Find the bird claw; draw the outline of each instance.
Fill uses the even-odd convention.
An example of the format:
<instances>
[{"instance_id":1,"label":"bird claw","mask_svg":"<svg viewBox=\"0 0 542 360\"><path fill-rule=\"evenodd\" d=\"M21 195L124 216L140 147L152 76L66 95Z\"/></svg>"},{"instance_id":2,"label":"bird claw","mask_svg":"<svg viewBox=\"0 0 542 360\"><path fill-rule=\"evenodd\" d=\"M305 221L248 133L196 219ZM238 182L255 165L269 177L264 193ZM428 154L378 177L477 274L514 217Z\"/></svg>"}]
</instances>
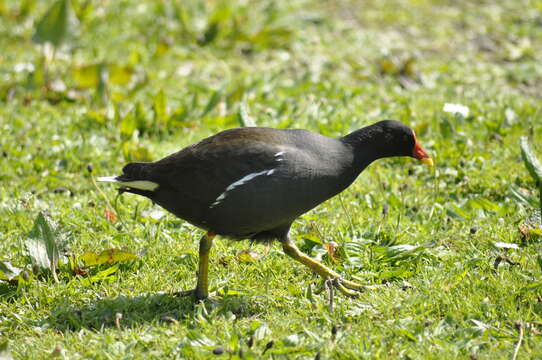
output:
<instances>
[{"instance_id":1,"label":"bird claw","mask_svg":"<svg viewBox=\"0 0 542 360\"><path fill-rule=\"evenodd\" d=\"M353 282L345 280L341 278L334 278L331 282L334 288L335 288L344 294L350 297L358 297L360 294L364 289L364 287Z\"/></svg>"}]
</instances>

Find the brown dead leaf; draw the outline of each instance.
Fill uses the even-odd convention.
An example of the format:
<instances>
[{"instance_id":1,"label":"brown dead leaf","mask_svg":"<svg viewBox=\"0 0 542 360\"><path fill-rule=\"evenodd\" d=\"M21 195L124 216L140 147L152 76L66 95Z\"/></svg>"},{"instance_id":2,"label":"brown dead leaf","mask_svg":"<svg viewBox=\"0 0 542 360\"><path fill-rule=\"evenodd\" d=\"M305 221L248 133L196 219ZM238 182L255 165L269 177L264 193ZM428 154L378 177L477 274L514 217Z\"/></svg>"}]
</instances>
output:
<instances>
[{"instance_id":1,"label":"brown dead leaf","mask_svg":"<svg viewBox=\"0 0 542 360\"><path fill-rule=\"evenodd\" d=\"M324 246L326 250L328 255L333 262L338 263L339 261L337 258L336 253L337 247L338 249L338 245L336 242L330 241L332 242L325 243Z\"/></svg>"},{"instance_id":2,"label":"brown dead leaf","mask_svg":"<svg viewBox=\"0 0 542 360\"><path fill-rule=\"evenodd\" d=\"M138 259L138 256L132 253L118 249L113 248L104 250L99 254L94 252L88 251L83 254L79 259L87 266L101 265L102 264L107 263L109 264L118 262L127 261Z\"/></svg>"},{"instance_id":3,"label":"brown dead leaf","mask_svg":"<svg viewBox=\"0 0 542 360\"><path fill-rule=\"evenodd\" d=\"M246 249L248 250L243 250L238 253L237 255L237 259L241 262L250 263L254 263L261 259L261 255L254 251L250 250Z\"/></svg>"},{"instance_id":4,"label":"brown dead leaf","mask_svg":"<svg viewBox=\"0 0 542 360\"><path fill-rule=\"evenodd\" d=\"M104 212L104 215L106 219L110 222L114 224L117 220L117 218L116 214L112 211L108 209L107 208Z\"/></svg>"}]
</instances>

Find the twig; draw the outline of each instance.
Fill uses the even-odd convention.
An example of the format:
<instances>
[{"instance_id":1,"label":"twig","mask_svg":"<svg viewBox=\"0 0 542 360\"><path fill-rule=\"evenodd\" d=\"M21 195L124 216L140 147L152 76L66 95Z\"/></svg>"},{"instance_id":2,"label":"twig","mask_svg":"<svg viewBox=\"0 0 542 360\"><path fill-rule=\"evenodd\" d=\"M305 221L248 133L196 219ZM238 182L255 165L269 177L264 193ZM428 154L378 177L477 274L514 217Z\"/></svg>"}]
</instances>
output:
<instances>
[{"instance_id":1,"label":"twig","mask_svg":"<svg viewBox=\"0 0 542 360\"><path fill-rule=\"evenodd\" d=\"M510 265L519 265L519 262L513 261L513 260L509 258L507 254L503 253L503 254L498 255L494 263L494 269L496 270L502 261L504 261Z\"/></svg>"},{"instance_id":2,"label":"twig","mask_svg":"<svg viewBox=\"0 0 542 360\"><path fill-rule=\"evenodd\" d=\"M334 308L334 280L336 279L328 278L327 278L324 283L326 289L327 288L329 292L329 309L330 313L332 313Z\"/></svg>"},{"instance_id":3,"label":"twig","mask_svg":"<svg viewBox=\"0 0 542 360\"><path fill-rule=\"evenodd\" d=\"M118 311L115 315L115 323L116 327L120 332L121 330L121 326L120 322L123 317L123 314L119 312Z\"/></svg>"},{"instance_id":4,"label":"twig","mask_svg":"<svg viewBox=\"0 0 542 360\"><path fill-rule=\"evenodd\" d=\"M350 231L354 234L355 229L352 218L351 218L350 214L346 208L346 207L343 201L341 194L338 195L341 205L341 206L350 224Z\"/></svg>"},{"instance_id":5,"label":"twig","mask_svg":"<svg viewBox=\"0 0 542 360\"><path fill-rule=\"evenodd\" d=\"M514 350L514 354L513 355L512 360L516 360L518 354L523 338L523 328L522 324L518 322L517 325L518 328L519 326L519 339Z\"/></svg>"},{"instance_id":6,"label":"twig","mask_svg":"<svg viewBox=\"0 0 542 360\"><path fill-rule=\"evenodd\" d=\"M94 187L100 194L105 200L108 206L111 210L115 210L116 213L116 210L112 205L109 199L105 193L100 189L96 183L94 176L91 173L90 175L91 179ZM116 214L117 216L119 215L117 214Z\"/></svg>"},{"instance_id":7,"label":"twig","mask_svg":"<svg viewBox=\"0 0 542 360\"><path fill-rule=\"evenodd\" d=\"M101 189L96 183L94 175L90 172L90 176L93 186L104 199L107 205L108 209L110 209L115 212L115 214L120 223L124 228L126 227L121 216L120 215L117 206L117 201L120 195L120 192L115 198L115 206L113 206L108 197Z\"/></svg>"}]
</instances>

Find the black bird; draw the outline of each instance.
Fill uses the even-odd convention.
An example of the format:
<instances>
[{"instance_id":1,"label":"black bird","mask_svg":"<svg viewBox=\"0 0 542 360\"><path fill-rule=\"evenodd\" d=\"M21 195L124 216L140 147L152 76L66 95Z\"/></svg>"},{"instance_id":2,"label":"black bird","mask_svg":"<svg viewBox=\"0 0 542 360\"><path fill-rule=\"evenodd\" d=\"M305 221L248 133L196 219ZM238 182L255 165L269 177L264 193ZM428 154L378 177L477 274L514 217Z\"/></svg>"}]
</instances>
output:
<instances>
[{"instance_id":1,"label":"black bird","mask_svg":"<svg viewBox=\"0 0 542 360\"><path fill-rule=\"evenodd\" d=\"M208 260L213 237L219 235L235 239L269 240L278 238L285 253L308 267L325 279L331 279L334 286L346 294L353 295L365 287L344 279L337 273L302 253L288 235L291 225L296 218L347 188L369 164L380 158L398 156L411 156L432 167L433 162L420 145L413 130L398 121L385 120L363 128L341 138L331 138L305 130L285 130L257 127L249 127L226 130L183 149L156 162L144 163L129 163L123 169L123 174L116 177L100 177L99 181L114 182L120 185L119 191L145 196L172 213L207 232L200 240L198 282L194 293L197 299L208 298Z\"/></svg>"}]
</instances>

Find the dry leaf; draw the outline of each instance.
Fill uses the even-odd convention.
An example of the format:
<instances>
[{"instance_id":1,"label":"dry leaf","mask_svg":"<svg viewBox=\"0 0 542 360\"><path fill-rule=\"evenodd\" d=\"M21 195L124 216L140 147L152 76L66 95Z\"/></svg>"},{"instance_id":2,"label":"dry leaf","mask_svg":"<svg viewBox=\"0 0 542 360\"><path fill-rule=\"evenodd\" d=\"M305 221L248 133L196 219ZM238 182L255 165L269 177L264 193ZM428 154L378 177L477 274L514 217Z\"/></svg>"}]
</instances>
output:
<instances>
[{"instance_id":1,"label":"dry leaf","mask_svg":"<svg viewBox=\"0 0 542 360\"><path fill-rule=\"evenodd\" d=\"M257 262L261 257L261 255L254 251L248 250L242 250L244 251L240 251L237 255L237 257L240 262L253 263Z\"/></svg>"},{"instance_id":2,"label":"dry leaf","mask_svg":"<svg viewBox=\"0 0 542 360\"><path fill-rule=\"evenodd\" d=\"M108 209L107 208L104 212L104 215L107 220L112 223L115 223L117 221L117 217L115 213L112 211Z\"/></svg>"},{"instance_id":3,"label":"dry leaf","mask_svg":"<svg viewBox=\"0 0 542 360\"><path fill-rule=\"evenodd\" d=\"M124 261L128 261L138 259L138 256L132 253L118 249L112 248L114 249L107 249L98 254L90 251L85 252L79 259L87 266L100 265L106 263L114 263Z\"/></svg>"}]
</instances>

